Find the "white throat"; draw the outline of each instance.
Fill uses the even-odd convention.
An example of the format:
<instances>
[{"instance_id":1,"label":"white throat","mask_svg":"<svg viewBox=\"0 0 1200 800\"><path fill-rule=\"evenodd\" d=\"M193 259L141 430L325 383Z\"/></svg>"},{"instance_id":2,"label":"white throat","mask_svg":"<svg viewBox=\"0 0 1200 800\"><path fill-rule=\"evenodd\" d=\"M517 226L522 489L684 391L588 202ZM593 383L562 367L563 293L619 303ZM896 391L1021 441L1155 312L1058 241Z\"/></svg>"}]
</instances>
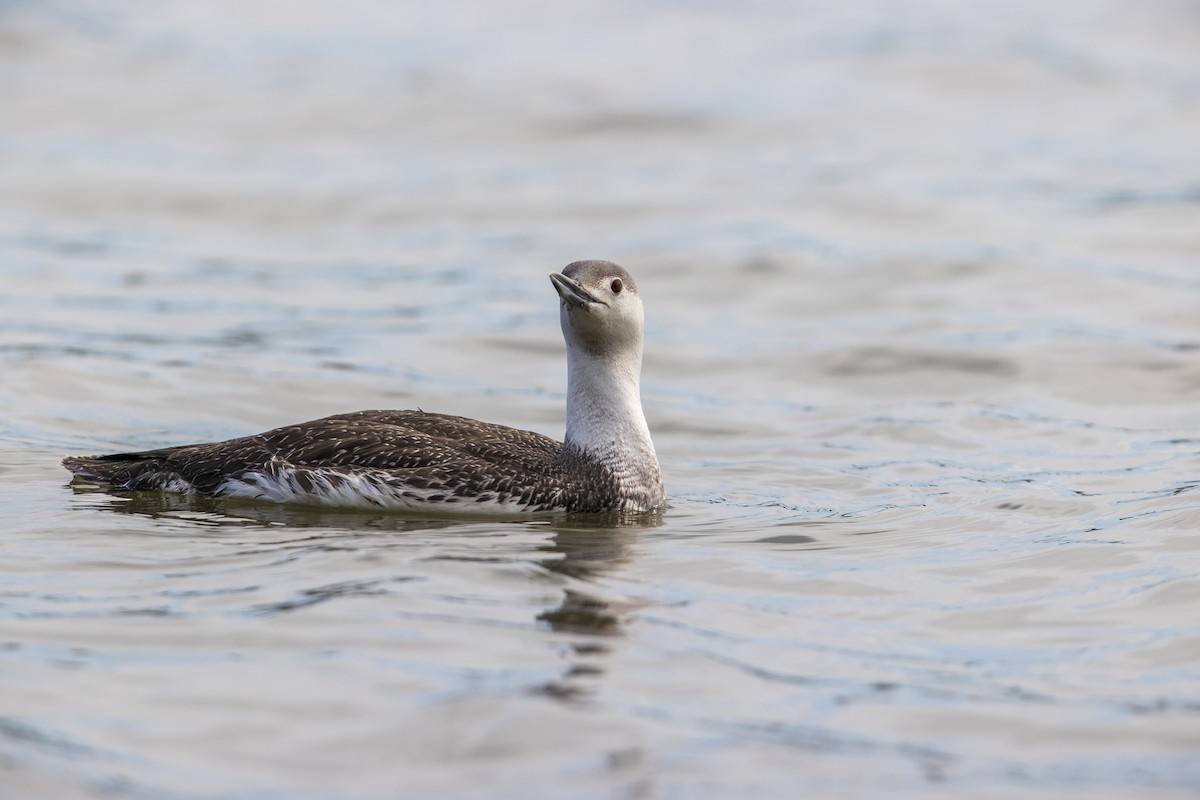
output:
<instances>
[{"instance_id":1,"label":"white throat","mask_svg":"<svg viewBox=\"0 0 1200 800\"><path fill-rule=\"evenodd\" d=\"M567 332L568 386L566 444L586 452L609 466L627 489L660 497L662 490L661 473L641 404L640 391L641 352L597 354L574 344Z\"/></svg>"}]
</instances>

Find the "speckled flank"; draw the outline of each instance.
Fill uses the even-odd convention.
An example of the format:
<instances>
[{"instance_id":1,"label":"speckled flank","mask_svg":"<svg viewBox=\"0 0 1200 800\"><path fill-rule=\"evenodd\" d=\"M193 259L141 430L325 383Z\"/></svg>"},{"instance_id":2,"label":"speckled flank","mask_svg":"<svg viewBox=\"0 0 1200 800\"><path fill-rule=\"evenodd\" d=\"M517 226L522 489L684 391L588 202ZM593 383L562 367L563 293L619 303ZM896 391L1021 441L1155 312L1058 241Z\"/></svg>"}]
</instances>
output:
<instances>
[{"instance_id":1,"label":"speckled flank","mask_svg":"<svg viewBox=\"0 0 1200 800\"><path fill-rule=\"evenodd\" d=\"M333 506L404 510L440 506L457 512L638 510L645 498L624 498L611 468L540 434L460 417L413 411L360 411L285 427L239 439L135 453L69 458L63 463L77 475L125 489L156 489Z\"/></svg>"},{"instance_id":2,"label":"speckled flank","mask_svg":"<svg viewBox=\"0 0 1200 800\"><path fill-rule=\"evenodd\" d=\"M64 459L64 465L79 477L130 490L160 490L342 507L403 510L440 508L454 513L652 511L664 503L661 475L642 412L637 384L640 370L642 313L635 283L625 270L606 261L572 263L553 280L563 302L563 331L569 348L568 438L564 444L539 434L461 417L414 411L360 411L283 427L250 437L146 451ZM599 360L578 344L585 339L605 342L605 357Z\"/></svg>"}]
</instances>

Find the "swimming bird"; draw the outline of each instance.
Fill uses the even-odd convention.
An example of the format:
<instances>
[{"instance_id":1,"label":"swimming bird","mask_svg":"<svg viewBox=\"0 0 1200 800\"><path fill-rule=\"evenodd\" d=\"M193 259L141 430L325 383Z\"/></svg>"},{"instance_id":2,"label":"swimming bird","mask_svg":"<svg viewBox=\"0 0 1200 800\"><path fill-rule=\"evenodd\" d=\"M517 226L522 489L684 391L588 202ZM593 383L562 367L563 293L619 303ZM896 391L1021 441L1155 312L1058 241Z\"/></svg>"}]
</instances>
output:
<instances>
[{"instance_id":1,"label":"swimming bird","mask_svg":"<svg viewBox=\"0 0 1200 800\"><path fill-rule=\"evenodd\" d=\"M640 380L643 345L643 303L633 277L624 268L605 260L576 261L549 276L560 300L560 323L566 344L568 371L565 442L560 442L537 433L462 417L413 410L367 411L339 414L236 439L117 454L66 457L62 464L79 478L124 490L155 490L336 507L474 513L561 511L574 512L649 512L663 509L665 498L661 471L641 405Z\"/></svg>"}]
</instances>

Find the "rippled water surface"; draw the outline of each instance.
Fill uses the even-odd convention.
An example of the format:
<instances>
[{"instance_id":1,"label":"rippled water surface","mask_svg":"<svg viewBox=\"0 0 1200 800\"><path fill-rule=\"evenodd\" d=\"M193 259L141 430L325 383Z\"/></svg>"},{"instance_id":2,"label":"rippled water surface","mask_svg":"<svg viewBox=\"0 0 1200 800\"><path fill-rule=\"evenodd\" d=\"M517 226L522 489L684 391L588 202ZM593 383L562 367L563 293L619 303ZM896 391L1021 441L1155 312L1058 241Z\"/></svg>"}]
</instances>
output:
<instances>
[{"instance_id":1,"label":"rippled water surface","mask_svg":"<svg viewBox=\"0 0 1200 800\"><path fill-rule=\"evenodd\" d=\"M1200 20L1190 1L906 2L320 4L139 2L0 4L0 798L391 798L1192 797L1200 791ZM354 408L424 407L562 435L565 369L550 272L577 258L612 258L635 273L648 307L643 395L672 502L661 521L554 517L514 522L353 514L155 495L115 496L68 483L61 456L219 439Z\"/></svg>"}]
</instances>

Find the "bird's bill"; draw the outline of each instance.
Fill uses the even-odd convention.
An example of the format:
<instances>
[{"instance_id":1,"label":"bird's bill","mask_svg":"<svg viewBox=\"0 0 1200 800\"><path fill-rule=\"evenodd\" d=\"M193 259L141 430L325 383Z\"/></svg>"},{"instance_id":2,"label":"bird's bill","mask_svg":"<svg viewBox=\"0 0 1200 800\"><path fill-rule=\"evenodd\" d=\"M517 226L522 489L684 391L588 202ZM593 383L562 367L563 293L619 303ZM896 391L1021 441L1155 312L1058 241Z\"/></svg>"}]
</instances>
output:
<instances>
[{"instance_id":1,"label":"bird's bill","mask_svg":"<svg viewBox=\"0 0 1200 800\"><path fill-rule=\"evenodd\" d=\"M575 280L559 273L551 272L549 276L556 290L560 296L569 306L580 307L590 303L601 302Z\"/></svg>"}]
</instances>

